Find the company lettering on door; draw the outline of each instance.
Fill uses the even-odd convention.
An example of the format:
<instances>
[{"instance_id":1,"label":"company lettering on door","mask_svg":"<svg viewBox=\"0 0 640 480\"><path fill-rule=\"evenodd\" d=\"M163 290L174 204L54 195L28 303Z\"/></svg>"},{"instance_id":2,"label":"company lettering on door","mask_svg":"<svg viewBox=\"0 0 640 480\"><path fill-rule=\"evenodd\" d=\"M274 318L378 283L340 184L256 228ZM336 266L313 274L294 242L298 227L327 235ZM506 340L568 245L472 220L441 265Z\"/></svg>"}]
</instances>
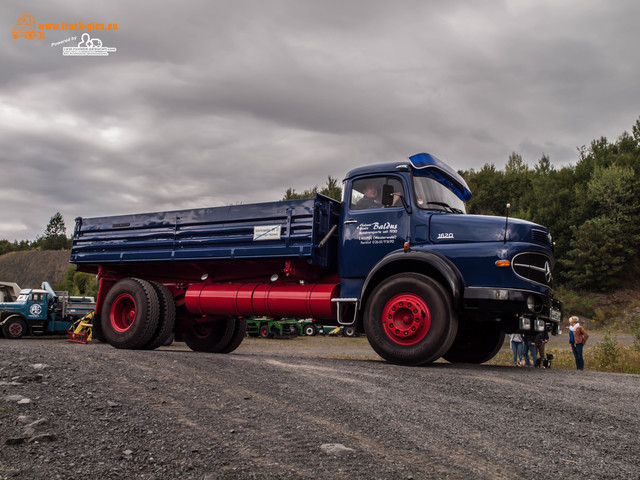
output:
<instances>
[{"instance_id":1,"label":"company lettering on door","mask_svg":"<svg viewBox=\"0 0 640 480\"><path fill-rule=\"evenodd\" d=\"M375 222L371 223L358 224L359 242L363 245L369 245L392 244L396 241L398 229L398 225L388 222L384 223Z\"/></svg>"}]
</instances>

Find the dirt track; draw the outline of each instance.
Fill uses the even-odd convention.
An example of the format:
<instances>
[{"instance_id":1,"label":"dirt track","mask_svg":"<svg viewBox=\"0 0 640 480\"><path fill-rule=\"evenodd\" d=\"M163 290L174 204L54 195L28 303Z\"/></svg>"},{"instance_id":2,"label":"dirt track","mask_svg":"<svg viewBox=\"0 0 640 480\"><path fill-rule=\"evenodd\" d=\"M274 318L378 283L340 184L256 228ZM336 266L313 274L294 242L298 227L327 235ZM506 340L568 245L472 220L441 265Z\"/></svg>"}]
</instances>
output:
<instances>
[{"instance_id":1,"label":"dirt track","mask_svg":"<svg viewBox=\"0 0 640 480\"><path fill-rule=\"evenodd\" d=\"M428 367L400 367L380 361L363 338L304 337L293 340L248 339L230 355L194 354L179 343L154 351L121 351L99 342L81 346L58 339L0 340L0 479L98 479L337 478L348 479L535 478L639 479L640 445L637 437L640 425L640 376L503 367L438 364Z\"/></svg>"}]
</instances>

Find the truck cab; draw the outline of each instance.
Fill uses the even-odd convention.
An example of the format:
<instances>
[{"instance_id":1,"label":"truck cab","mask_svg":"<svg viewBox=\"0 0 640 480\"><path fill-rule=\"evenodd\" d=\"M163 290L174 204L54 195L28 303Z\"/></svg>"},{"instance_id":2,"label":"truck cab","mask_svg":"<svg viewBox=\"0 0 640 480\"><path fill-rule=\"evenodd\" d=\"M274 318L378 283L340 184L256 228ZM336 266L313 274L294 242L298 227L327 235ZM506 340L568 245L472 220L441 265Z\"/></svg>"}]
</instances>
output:
<instances>
[{"instance_id":1,"label":"truck cab","mask_svg":"<svg viewBox=\"0 0 640 480\"><path fill-rule=\"evenodd\" d=\"M421 301L423 294L400 286L391 289L376 306L376 317L382 312L383 318L368 319L367 311L375 295L394 278L398 284L424 284L438 300L457 329L451 340L444 328L439 341L448 349L440 353L448 360L481 362L494 355L503 343L505 331L529 333L545 330L558 333L562 306L552 296L553 243L547 228L524 220L466 214L465 204L472 196L463 178L446 164L430 154L416 154L409 161L358 168L346 175L341 223L339 274L341 278L341 298L336 301L343 305L353 304L353 319L343 316L342 323L354 322L370 336L380 336L391 343L389 350L395 350L397 345L419 344L428 330L434 327L433 315L428 302ZM383 349L379 353L386 358L393 355Z\"/></svg>"},{"instance_id":2,"label":"truck cab","mask_svg":"<svg viewBox=\"0 0 640 480\"><path fill-rule=\"evenodd\" d=\"M46 290L32 289L22 289L19 294L15 302L6 302L0 303L0 325L2 325L2 332L6 338L19 338L30 332L42 332L49 315L49 295Z\"/></svg>"},{"instance_id":3,"label":"truck cab","mask_svg":"<svg viewBox=\"0 0 640 480\"><path fill-rule=\"evenodd\" d=\"M82 297L75 299L69 297L68 292L55 292L47 282L42 282L42 289L21 289L15 301L9 302L0 302L0 331L5 338L16 339L28 334L57 334L66 333L74 321L94 310L96 301L89 297Z\"/></svg>"}]
</instances>

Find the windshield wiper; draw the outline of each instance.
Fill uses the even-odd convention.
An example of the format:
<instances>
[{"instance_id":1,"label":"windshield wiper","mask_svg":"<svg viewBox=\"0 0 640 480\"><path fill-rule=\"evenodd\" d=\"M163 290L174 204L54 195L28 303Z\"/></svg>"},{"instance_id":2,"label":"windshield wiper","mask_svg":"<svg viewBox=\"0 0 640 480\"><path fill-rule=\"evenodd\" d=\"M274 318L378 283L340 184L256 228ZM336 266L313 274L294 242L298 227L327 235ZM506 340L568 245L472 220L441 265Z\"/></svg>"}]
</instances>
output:
<instances>
[{"instance_id":1,"label":"windshield wiper","mask_svg":"<svg viewBox=\"0 0 640 480\"><path fill-rule=\"evenodd\" d=\"M445 210L451 213L462 214L463 212L462 210L454 207L452 207L448 204L444 202L436 202L430 201L425 203L430 204L431 204L440 206L445 208Z\"/></svg>"}]
</instances>

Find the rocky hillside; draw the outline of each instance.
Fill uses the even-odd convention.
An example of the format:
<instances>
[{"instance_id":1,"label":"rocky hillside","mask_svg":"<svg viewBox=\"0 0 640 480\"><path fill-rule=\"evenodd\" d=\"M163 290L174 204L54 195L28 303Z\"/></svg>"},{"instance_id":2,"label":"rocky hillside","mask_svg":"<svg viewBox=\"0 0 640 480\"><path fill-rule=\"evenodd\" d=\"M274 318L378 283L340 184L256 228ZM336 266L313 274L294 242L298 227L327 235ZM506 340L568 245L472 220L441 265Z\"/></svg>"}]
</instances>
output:
<instances>
[{"instance_id":1,"label":"rocky hillside","mask_svg":"<svg viewBox=\"0 0 640 480\"><path fill-rule=\"evenodd\" d=\"M17 283L21 288L40 288L42 282L47 280L51 285L64 280L65 271L72 265L69 263L70 253L68 250L64 251L41 251L34 250L30 251L12 252L0 256L0 281L13 282Z\"/></svg>"}]
</instances>

